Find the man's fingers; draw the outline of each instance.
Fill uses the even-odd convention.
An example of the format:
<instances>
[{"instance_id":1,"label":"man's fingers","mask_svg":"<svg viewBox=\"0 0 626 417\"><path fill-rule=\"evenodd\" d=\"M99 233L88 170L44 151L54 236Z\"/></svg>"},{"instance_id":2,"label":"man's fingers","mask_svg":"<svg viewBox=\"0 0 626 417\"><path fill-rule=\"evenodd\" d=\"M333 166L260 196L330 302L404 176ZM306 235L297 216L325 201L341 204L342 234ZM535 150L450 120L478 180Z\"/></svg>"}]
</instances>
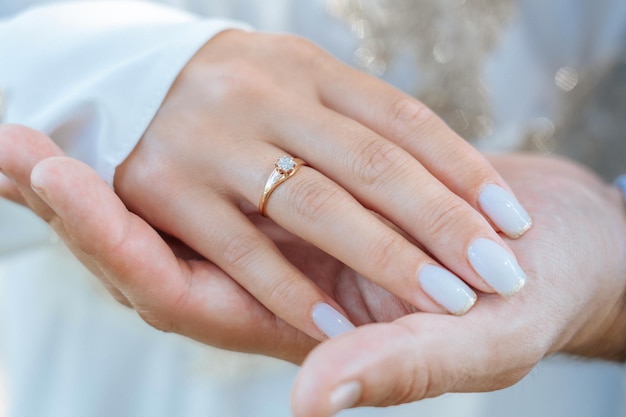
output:
<instances>
[{"instance_id":1,"label":"man's fingers","mask_svg":"<svg viewBox=\"0 0 626 417\"><path fill-rule=\"evenodd\" d=\"M397 323L377 324L362 326L350 333L326 342L314 350L305 361L295 383L292 395L292 409L295 417L330 417L342 409L368 405L384 406L411 401L445 392L446 385L440 374L436 380L432 375L437 366L422 347L436 343L440 329L429 329L426 321L419 334ZM449 356L445 353L446 343L442 345L437 351L441 357ZM434 316L431 314L420 313L413 317L424 318ZM452 319L451 316L435 315L442 318Z\"/></svg>"},{"instance_id":2,"label":"man's fingers","mask_svg":"<svg viewBox=\"0 0 626 417\"><path fill-rule=\"evenodd\" d=\"M519 338L523 333L520 319L510 319L511 328L501 329L496 336L493 330L503 319L492 313L495 304L510 303L510 300L496 299L492 296L467 315L460 317L422 313L417 313L403 317L391 323L381 323L362 326L354 331L328 341L316 348L305 361L296 380L292 396L292 409L296 417L329 417L342 409L369 405L382 406L400 404L440 395L446 392L481 391L503 388L521 379L540 358L535 353L538 349L529 348L534 342ZM514 309L504 308L513 317Z\"/></svg>"},{"instance_id":3,"label":"man's fingers","mask_svg":"<svg viewBox=\"0 0 626 417\"><path fill-rule=\"evenodd\" d=\"M4 175L5 174L0 173L0 197L14 202L23 206L27 206L27 202L23 197L19 189L11 179Z\"/></svg>"},{"instance_id":4,"label":"man's fingers","mask_svg":"<svg viewBox=\"0 0 626 417\"><path fill-rule=\"evenodd\" d=\"M49 222L66 244L90 271L101 278L105 286L114 297L123 304L130 305L127 299L110 283L106 281L98 267L80 248L65 231L62 220L57 217L55 212L37 194L32 188L30 178L33 168L41 161L50 157L64 154L49 137L37 131L22 126L12 125L0 125L0 166L4 172L0 176L0 196L30 208L38 215ZM75 194L71 196L70 201L80 201L81 196ZM70 194L75 190L68 190ZM61 176L66 174L61 172Z\"/></svg>"},{"instance_id":5,"label":"man's fingers","mask_svg":"<svg viewBox=\"0 0 626 417\"><path fill-rule=\"evenodd\" d=\"M4 175L11 179L14 185L19 191L22 197L20 201L24 202L41 217L47 220L55 215L44 202L30 189L30 174L34 166L40 161L49 157L63 155L63 153L50 138L39 132L22 126L14 125L0 125L0 166ZM15 196L15 189L9 188L8 192Z\"/></svg>"},{"instance_id":6,"label":"man's fingers","mask_svg":"<svg viewBox=\"0 0 626 417\"><path fill-rule=\"evenodd\" d=\"M62 220L64 229L76 248L80 249L124 295L147 322L160 330L175 332L218 347L277 355L298 362L316 342L274 316L219 268L204 260L183 261L177 258L171 249L156 231L140 218L129 212L118 197L97 175L91 168L73 159L62 157L45 159L33 169L32 178L33 186ZM299 348L294 348L293 340Z\"/></svg>"},{"instance_id":7,"label":"man's fingers","mask_svg":"<svg viewBox=\"0 0 626 417\"><path fill-rule=\"evenodd\" d=\"M97 175L91 168L75 160L65 157L55 157L44 160L33 169L31 178L33 187L37 192L55 211L62 220L64 229L80 249L91 256L113 283L132 299L145 297L144 291L150 287L152 295L160 294L164 299L174 296L185 288L185 272L170 249L155 231L147 223L128 211L116 195ZM155 287L158 281L160 287L156 292ZM157 277L165 278L157 281Z\"/></svg>"}]
</instances>

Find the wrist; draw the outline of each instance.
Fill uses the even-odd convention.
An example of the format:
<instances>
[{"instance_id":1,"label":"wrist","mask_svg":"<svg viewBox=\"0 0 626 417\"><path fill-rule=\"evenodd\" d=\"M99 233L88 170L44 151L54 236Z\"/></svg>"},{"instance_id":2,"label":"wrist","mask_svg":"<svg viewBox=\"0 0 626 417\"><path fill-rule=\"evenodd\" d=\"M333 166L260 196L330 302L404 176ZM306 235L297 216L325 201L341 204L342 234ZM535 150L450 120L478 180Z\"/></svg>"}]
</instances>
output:
<instances>
[{"instance_id":1,"label":"wrist","mask_svg":"<svg viewBox=\"0 0 626 417\"><path fill-rule=\"evenodd\" d=\"M602 272L612 283L612 294L607 293L596 299L596 308L582 310L580 314L587 317L581 320L583 324L578 329L573 336L560 350L561 352L582 357L622 362L626 361L626 188L626 177L623 177L623 187L610 187L605 195L608 197L605 201L607 205L611 206L611 221L614 239L611 240L615 246L611 251L616 257L615 262L610 262L612 255L605 263L606 269Z\"/></svg>"}]
</instances>

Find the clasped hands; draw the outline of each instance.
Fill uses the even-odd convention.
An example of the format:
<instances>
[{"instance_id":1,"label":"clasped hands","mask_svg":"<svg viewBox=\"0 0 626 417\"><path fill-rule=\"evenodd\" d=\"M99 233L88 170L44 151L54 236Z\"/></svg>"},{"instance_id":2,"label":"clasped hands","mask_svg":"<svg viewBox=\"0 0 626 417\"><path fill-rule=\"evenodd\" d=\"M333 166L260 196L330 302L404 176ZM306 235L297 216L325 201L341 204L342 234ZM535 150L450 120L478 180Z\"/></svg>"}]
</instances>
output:
<instances>
[{"instance_id":1,"label":"clasped hands","mask_svg":"<svg viewBox=\"0 0 626 417\"><path fill-rule=\"evenodd\" d=\"M4 196L26 204L53 226L77 257L108 287L113 295L158 329L176 332L218 347L271 355L300 363L321 340L350 328L348 320L359 328L322 343L307 357L294 388L293 409L298 417L325 416L354 405L389 405L451 392L498 389L516 382L545 355L558 351L623 360L625 332L626 222L619 194L577 165L549 158L508 155L488 160L454 134L424 106L383 83L339 63L306 41L293 37L226 31L207 43L181 73L138 146L116 172L114 193L86 166L65 156L48 137L18 126L0 127L0 166L6 176L0 187ZM267 203L267 219L257 213L258 201L275 159L286 154L304 159L309 164L277 188ZM532 216L528 216L510 190L514 190Z\"/></svg>"}]
</instances>

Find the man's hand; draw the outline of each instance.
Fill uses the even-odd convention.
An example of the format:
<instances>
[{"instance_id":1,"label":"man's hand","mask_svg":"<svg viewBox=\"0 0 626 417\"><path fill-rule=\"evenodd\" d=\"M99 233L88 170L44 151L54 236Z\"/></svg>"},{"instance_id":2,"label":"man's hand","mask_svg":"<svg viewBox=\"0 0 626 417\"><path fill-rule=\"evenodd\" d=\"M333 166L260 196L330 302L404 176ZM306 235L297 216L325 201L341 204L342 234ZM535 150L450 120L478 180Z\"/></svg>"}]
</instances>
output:
<instances>
[{"instance_id":1,"label":"man's hand","mask_svg":"<svg viewBox=\"0 0 626 417\"><path fill-rule=\"evenodd\" d=\"M296 416L326 416L339 409L355 405L389 405L411 401L451 391L481 391L502 388L520 380L543 356L558 351L610 359L624 359L626 324L624 293L626 274L626 222L620 194L580 167L550 158L514 156L491 159L537 218L535 228L523 239L508 242L530 274L528 288L517 297L507 298L481 293L481 303L468 315L461 317L415 312L414 308L364 278L320 250L256 214L250 218L302 272L332 297L361 328L321 344L304 364L294 392L293 405ZM7 176L0 184L2 195L27 204L51 224L80 260L96 274L120 301L135 308L142 317L159 329L173 331L218 347L269 355L300 363L317 342L276 317L220 269L179 242L156 232L148 223L127 210L117 196L86 166L62 155L49 138L25 128L5 126L0 128L0 165Z\"/></svg>"},{"instance_id":2,"label":"man's hand","mask_svg":"<svg viewBox=\"0 0 626 417\"><path fill-rule=\"evenodd\" d=\"M494 164L529 209L535 221L533 229L521 239L508 242L529 274L528 285L518 296L507 299L483 294L474 309L464 317L457 317L420 313L407 315L392 322L368 325L324 343L313 351L304 363L296 382L292 399L294 414L298 417L327 417L343 408L368 405L382 406L409 402L450 392L469 392L495 390L512 385L527 373L546 355L559 352L623 361L626 353L626 213L619 192L609 187L585 169L555 158L520 156L492 158Z\"/></svg>"}]
</instances>

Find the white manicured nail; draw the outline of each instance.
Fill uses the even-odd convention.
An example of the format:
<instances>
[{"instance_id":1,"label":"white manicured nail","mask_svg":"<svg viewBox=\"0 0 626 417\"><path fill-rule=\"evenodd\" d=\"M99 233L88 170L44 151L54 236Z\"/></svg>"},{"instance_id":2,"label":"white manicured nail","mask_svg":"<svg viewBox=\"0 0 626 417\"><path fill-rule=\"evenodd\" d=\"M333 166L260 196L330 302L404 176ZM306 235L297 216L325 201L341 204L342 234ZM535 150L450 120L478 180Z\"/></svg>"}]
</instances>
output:
<instances>
[{"instance_id":1,"label":"white manicured nail","mask_svg":"<svg viewBox=\"0 0 626 417\"><path fill-rule=\"evenodd\" d=\"M329 398L330 414L333 416L341 411L354 406L358 401L362 393L361 385L357 382L351 382L345 383L339 386L331 393Z\"/></svg>"},{"instance_id":2,"label":"white manicured nail","mask_svg":"<svg viewBox=\"0 0 626 417\"><path fill-rule=\"evenodd\" d=\"M314 308L312 314L312 318L317 327L327 336L330 338L340 335L355 328L355 326L344 316L328 304L324 303L319 303Z\"/></svg>"},{"instance_id":3,"label":"white manicured nail","mask_svg":"<svg viewBox=\"0 0 626 417\"><path fill-rule=\"evenodd\" d=\"M517 238L524 234L532 225L532 221L529 215L516 198L510 193L498 185L492 184L487 184L481 190L478 201L481 209L501 231L511 238Z\"/></svg>"},{"instance_id":4,"label":"white manicured nail","mask_svg":"<svg viewBox=\"0 0 626 417\"><path fill-rule=\"evenodd\" d=\"M484 238L479 238L472 243L468 250L468 258L475 271L497 292L503 295L511 295L517 292L524 286L526 279L526 275L513 255L494 241Z\"/></svg>"},{"instance_id":5,"label":"white manicured nail","mask_svg":"<svg viewBox=\"0 0 626 417\"><path fill-rule=\"evenodd\" d=\"M456 315L463 315L475 304L477 297L467 284L450 272L440 267L429 264L424 266L419 270L418 279L423 290L436 302L443 307L449 312Z\"/></svg>"}]
</instances>

